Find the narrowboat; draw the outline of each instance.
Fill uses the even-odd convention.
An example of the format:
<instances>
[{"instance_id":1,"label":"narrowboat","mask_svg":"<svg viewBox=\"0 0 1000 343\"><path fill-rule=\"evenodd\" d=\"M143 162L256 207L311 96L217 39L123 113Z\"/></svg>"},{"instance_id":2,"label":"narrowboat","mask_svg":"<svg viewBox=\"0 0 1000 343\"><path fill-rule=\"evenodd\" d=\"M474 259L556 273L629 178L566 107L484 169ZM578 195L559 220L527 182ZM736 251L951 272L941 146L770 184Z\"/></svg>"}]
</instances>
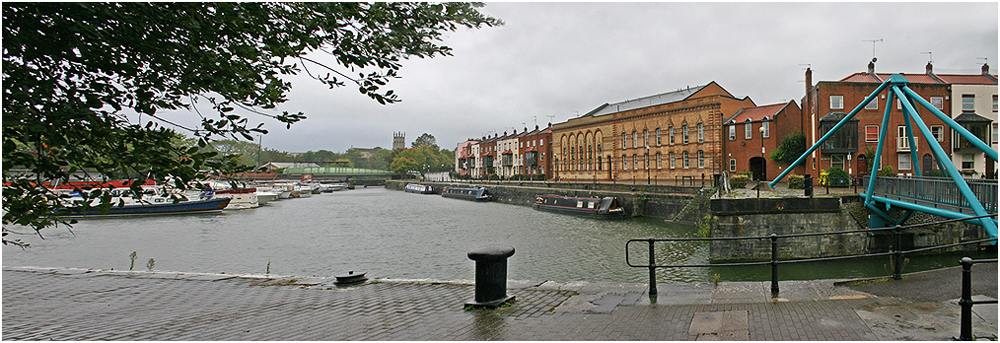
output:
<instances>
[{"instance_id":1,"label":"narrowboat","mask_svg":"<svg viewBox=\"0 0 1000 343\"><path fill-rule=\"evenodd\" d=\"M478 187L465 188L461 187L444 187L441 194L444 197L454 198L477 201L492 201L492 196L485 187L480 186Z\"/></svg>"},{"instance_id":2,"label":"narrowboat","mask_svg":"<svg viewBox=\"0 0 1000 343\"><path fill-rule=\"evenodd\" d=\"M535 203L531 206L538 210L605 219L620 219L626 216L625 210L619 203L618 199L614 197L592 198L559 196L555 195L536 195Z\"/></svg>"},{"instance_id":3,"label":"narrowboat","mask_svg":"<svg viewBox=\"0 0 1000 343\"><path fill-rule=\"evenodd\" d=\"M433 188L432 186L413 183L409 183L404 187L404 191L412 193L427 194L433 194Z\"/></svg>"}]
</instances>

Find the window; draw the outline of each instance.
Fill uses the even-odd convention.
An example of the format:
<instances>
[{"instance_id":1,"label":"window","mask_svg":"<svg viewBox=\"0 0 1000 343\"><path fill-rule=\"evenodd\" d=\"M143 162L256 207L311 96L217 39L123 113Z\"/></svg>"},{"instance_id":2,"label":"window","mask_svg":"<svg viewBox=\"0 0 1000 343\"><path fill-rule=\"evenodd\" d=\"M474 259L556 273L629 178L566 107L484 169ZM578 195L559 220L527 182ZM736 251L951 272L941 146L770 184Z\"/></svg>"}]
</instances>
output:
<instances>
[{"instance_id":1,"label":"window","mask_svg":"<svg viewBox=\"0 0 1000 343\"><path fill-rule=\"evenodd\" d=\"M729 139L731 140L735 140L736 134L736 130L735 125L730 125L729 128Z\"/></svg>"},{"instance_id":2,"label":"window","mask_svg":"<svg viewBox=\"0 0 1000 343\"><path fill-rule=\"evenodd\" d=\"M831 155L831 167L838 167L838 168L846 170L845 165L845 155L834 154L836 155Z\"/></svg>"},{"instance_id":3,"label":"window","mask_svg":"<svg viewBox=\"0 0 1000 343\"><path fill-rule=\"evenodd\" d=\"M682 125L682 132L683 140L683 144L688 144L689 140L689 135L688 126L686 125Z\"/></svg>"},{"instance_id":4,"label":"window","mask_svg":"<svg viewBox=\"0 0 1000 343\"><path fill-rule=\"evenodd\" d=\"M752 139L752 123L748 123L744 125L745 129L745 139Z\"/></svg>"},{"instance_id":5,"label":"window","mask_svg":"<svg viewBox=\"0 0 1000 343\"><path fill-rule=\"evenodd\" d=\"M975 95L963 94L962 97L962 111L965 112L974 112L975 110Z\"/></svg>"},{"instance_id":6,"label":"window","mask_svg":"<svg viewBox=\"0 0 1000 343\"><path fill-rule=\"evenodd\" d=\"M930 126L930 128L932 134L935 138L937 142L943 142L944 140L944 126L936 125Z\"/></svg>"},{"instance_id":7,"label":"window","mask_svg":"<svg viewBox=\"0 0 1000 343\"><path fill-rule=\"evenodd\" d=\"M649 146L649 131L645 129L644 130L644 146L647 147Z\"/></svg>"},{"instance_id":8,"label":"window","mask_svg":"<svg viewBox=\"0 0 1000 343\"><path fill-rule=\"evenodd\" d=\"M847 122L835 133L823 143L822 149L822 153L844 153L857 152L858 146L859 136L858 119L852 119ZM820 121L820 135L817 137L822 137L847 115L841 112L825 116Z\"/></svg>"},{"instance_id":9,"label":"window","mask_svg":"<svg viewBox=\"0 0 1000 343\"><path fill-rule=\"evenodd\" d=\"M767 121L761 123L763 129L762 138L768 138L769 136L769 122L765 122Z\"/></svg>"},{"instance_id":10,"label":"window","mask_svg":"<svg viewBox=\"0 0 1000 343\"><path fill-rule=\"evenodd\" d=\"M730 159L729 162L729 171L731 172L735 172L736 170L736 159Z\"/></svg>"},{"instance_id":11,"label":"window","mask_svg":"<svg viewBox=\"0 0 1000 343\"><path fill-rule=\"evenodd\" d=\"M992 109L994 113L998 112L998 95L993 95L992 98Z\"/></svg>"},{"instance_id":12,"label":"window","mask_svg":"<svg viewBox=\"0 0 1000 343\"><path fill-rule=\"evenodd\" d=\"M878 99L876 98L871 100L865 107L866 110L877 110L878 108Z\"/></svg>"},{"instance_id":13,"label":"window","mask_svg":"<svg viewBox=\"0 0 1000 343\"><path fill-rule=\"evenodd\" d=\"M627 170L628 168L627 161L627 157L626 155L622 155L622 168L623 170Z\"/></svg>"},{"instance_id":14,"label":"window","mask_svg":"<svg viewBox=\"0 0 1000 343\"><path fill-rule=\"evenodd\" d=\"M699 143L704 142L704 127L703 123L699 123L697 124L698 134L698 141Z\"/></svg>"},{"instance_id":15,"label":"window","mask_svg":"<svg viewBox=\"0 0 1000 343\"><path fill-rule=\"evenodd\" d=\"M656 128L656 133L655 131L656 137L656 144L657 146L661 146L662 145L661 134L661 130L660 128Z\"/></svg>"},{"instance_id":16,"label":"window","mask_svg":"<svg viewBox=\"0 0 1000 343\"><path fill-rule=\"evenodd\" d=\"M866 125L865 128L865 141L868 142L877 142L879 138L879 129L878 125Z\"/></svg>"},{"instance_id":17,"label":"window","mask_svg":"<svg viewBox=\"0 0 1000 343\"><path fill-rule=\"evenodd\" d=\"M998 125L997 123L993 123L992 126L992 144L997 144L998 142Z\"/></svg>"},{"instance_id":18,"label":"window","mask_svg":"<svg viewBox=\"0 0 1000 343\"><path fill-rule=\"evenodd\" d=\"M834 96L830 96L830 109L843 109L844 107L844 101L843 96L837 95L832 95Z\"/></svg>"},{"instance_id":19,"label":"window","mask_svg":"<svg viewBox=\"0 0 1000 343\"><path fill-rule=\"evenodd\" d=\"M650 169L649 160L649 154L647 153L645 154L644 155L644 169Z\"/></svg>"},{"instance_id":20,"label":"window","mask_svg":"<svg viewBox=\"0 0 1000 343\"><path fill-rule=\"evenodd\" d=\"M657 167L657 169L662 169L662 157L661 153L658 152L656 155Z\"/></svg>"},{"instance_id":21,"label":"window","mask_svg":"<svg viewBox=\"0 0 1000 343\"><path fill-rule=\"evenodd\" d=\"M675 153L674 152L670 152L669 155L669 160L670 168L673 169L676 167Z\"/></svg>"},{"instance_id":22,"label":"window","mask_svg":"<svg viewBox=\"0 0 1000 343\"><path fill-rule=\"evenodd\" d=\"M671 125L669 128L668 126L669 144L674 146L675 142L674 129Z\"/></svg>"},{"instance_id":23,"label":"window","mask_svg":"<svg viewBox=\"0 0 1000 343\"><path fill-rule=\"evenodd\" d=\"M638 170L638 166L637 162L638 162L637 158L637 154L633 154L633 161L632 159L633 165L633 170Z\"/></svg>"},{"instance_id":24,"label":"window","mask_svg":"<svg viewBox=\"0 0 1000 343\"><path fill-rule=\"evenodd\" d=\"M968 170L975 169L975 155L973 154L962 154L962 166L961 166L963 170Z\"/></svg>"},{"instance_id":25,"label":"window","mask_svg":"<svg viewBox=\"0 0 1000 343\"><path fill-rule=\"evenodd\" d=\"M698 168L704 168L705 165L704 160L704 154L702 150L698 150L697 152L698 164Z\"/></svg>"},{"instance_id":26,"label":"window","mask_svg":"<svg viewBox=\"0 0 1000 343\"><path fill-rule=\"evenodd\" d=\"M633 131L632 134L633 132L633 148L638 148L638 135L637 131Z\"/></svg>"},{"instance_id":27,"label":"window","mask_svg":"<svg viewBox=\"0 0 1000 343\"><path fill-rule=\"evenodd\" d=\"M944 105L943 101L944 101L943 97L930 97L930 102L933 106L933 107L937 109L942 110L944 109Z\"/></svg>"},{"instance_id":28,"label":"window","mask_svg":"<svg viewBox=\"0 0 1000 343\"><path fill-rule=\"evenodd\" d=\"M685 169L689 168L690 164L689 163L689 153L686 151L684 151L683 154L683 166Z\"/></svg>"},{"instance_id":29,"label":"window","mask_svg":"<svg viewBox=\"0 0 1000 343\"><path fill-rule=\"evenodd\" d=\"M625 133L622 133L622 147L623 149L627 147L627 137Z\"/></svg>"},{"instance_id":30,"label":"window","mask_svg":"<svg viewBox=\"0 0 1000 343\"><path fill-rule=\"evenodd\" d=\"M899 154L898 157L898 169L901 170L911 170L911 155L909 154Z\"/></svg>"}]
</instances>

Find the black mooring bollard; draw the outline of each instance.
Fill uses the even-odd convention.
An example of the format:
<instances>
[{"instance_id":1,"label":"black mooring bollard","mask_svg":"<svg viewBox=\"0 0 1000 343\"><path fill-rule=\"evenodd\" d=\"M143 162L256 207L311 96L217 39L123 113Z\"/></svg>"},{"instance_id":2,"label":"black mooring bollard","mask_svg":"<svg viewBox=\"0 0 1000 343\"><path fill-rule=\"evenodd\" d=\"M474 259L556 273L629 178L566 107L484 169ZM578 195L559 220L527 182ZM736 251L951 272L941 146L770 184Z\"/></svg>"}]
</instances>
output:
<instances>
[{"instance_id":1,"label":"black mooring bollard","mask_svg":"<svg viewBox=\"0 0 1000 343\"><path fill-rule=\"evenodd\" d=\"M471 259L476 261L475 290L475 296L474 301L465 304L468 306L495 308L515 298L513 296L506 296L507 258L513 255L515 251L513 247L505 245L487 245L470 250L467 255Z\"/></svg>"}]
</instances>

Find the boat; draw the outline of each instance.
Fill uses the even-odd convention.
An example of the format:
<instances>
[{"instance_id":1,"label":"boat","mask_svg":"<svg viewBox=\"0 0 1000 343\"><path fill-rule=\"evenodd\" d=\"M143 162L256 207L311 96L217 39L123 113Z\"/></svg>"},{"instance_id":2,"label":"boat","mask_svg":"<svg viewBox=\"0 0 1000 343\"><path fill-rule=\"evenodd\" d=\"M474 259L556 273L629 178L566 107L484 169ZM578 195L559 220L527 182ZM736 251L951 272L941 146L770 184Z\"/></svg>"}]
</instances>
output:
<instances>
[{"instance_id":1,"label":"boat","mask_svg":"<svg viewBox=\"0 0 1000 343\"><path fill-rule=\"evenodd\" d=\"M444 197L463 199L477 201L492 201L492 196L485 187L480 186L478 187L444 187L441 194Z\"/></svg>"},{"instance_id":2,"label":"boat","mask_svg":"<svg viewBox=\"0 0 1000 343\"><path fill-rule=\"evenodd\" d=\"M427 194L433 194L433 188L432 186L413 183L409 183L404 187L404 191L412 193Z\"/></svg>"},{"instance_id":3,"label":"boat","mask_svg":"<svg viewBox=\"0 0 1000 343\"><path fill-rule=\"evenodd\" d=\"M139 199L128 202L124 199L133 199L128 197L112 198L112 204L117 204L119 199L127 204L122 206L112 205L106 213L94 208L86 210L80 213L74 213L64 216L68 217L124 216L141 215L183 214L217 212L221 211L227 207L232 199L226 197L214 198L202 200L193 200L174 202L173 198L158 196L156 197Z\"/></svg>"},{"instance_id":4,"label":"boat","mask_svg":"<svg viewBox=\"0 0 1000 343\"><path fill-rule=\"evenodd\" d=\"M332 183L328 184L323 184L326 186L326 190L323 191L325 192L342 191L349 189L349 187L348 183Z\"/></svg>"},{"instance_id":5,"label":"boat","mask_svg":"<svg viewBox=\"0 0 1000 343\"><path fill-rule=\"evenodd\" d=\"M232 199L228 206L226 208L227 210L242 209L247 209L259 207L259 200L256 188L243 186L234 188L230 183L222 182L210 182L208 184L214 192L214 198L228 197Z\"/></svg>"},{"instance_id":6,"label":"boat","mask_svg":"<svg viewBox=\"0 0 1000 343\"><path fill-rule=\"evenodd\" d=\"M257 196L258 204L262 206L266 204L271 201L277 200L280 195L278 193L267 191L263 191L259 189L256 191Z\"/></svg>"},{"instance_id":7,"label":"boat","mask_svg":"<svg viewBox=\"0 0 1000 343\"><path fill-rule=\"evenodd\" d=\"M532 207L538 210L605 219L619 219L624 218L626 214L618 199L614 197L593 198L579 197L570 197L554 195L536 195L536 199Z\"/></svg>"}]
</instances>

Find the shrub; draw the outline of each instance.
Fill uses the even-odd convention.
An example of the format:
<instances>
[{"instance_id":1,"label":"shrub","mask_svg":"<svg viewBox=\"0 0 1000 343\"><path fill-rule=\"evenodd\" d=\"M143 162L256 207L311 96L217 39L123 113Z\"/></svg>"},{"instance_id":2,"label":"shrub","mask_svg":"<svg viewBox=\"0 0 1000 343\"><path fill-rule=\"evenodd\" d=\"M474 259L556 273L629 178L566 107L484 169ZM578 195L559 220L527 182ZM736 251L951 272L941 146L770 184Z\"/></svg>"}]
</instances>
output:
<instances>
[{"instance_id":1,"label":"shrub","mask_svg":"<svg viewBox=\"0 0 1000 343\"><path fill-rule=\"evenodd\" d=\"M744 188L750 179L747 175L740 174L732 176L729 180L730 188L735 189L740 189Z\"/></svg>"},{"instance_id":2,"label":"shrub","mask_svg":"<svg viewBox=\"0 0 1000 343\"><path fill-rule=\"evenodd\" d=\"M744 171L737 173L737 175L741 175L746 176L749 178L751 178L753 177L753 173L749 171Z\"/></svg>"},{"instance_id":3,"label":"shrub","mask_svg":"<svg viewBox=\"0 0 1000 343\"><path fill-rule=\"evenodd\" d=\"M801 175L790 174L788 177L788 188L791 189L804 189L804 177L805 176Z\"/></svg>"},{"instance_id":4,"label":"shrub","mask_svg":"<svg viewBox=\"0 0 1000 343\"><path fill-rule=\"evenodd\" d=\"M877 176L881 176L890 177L895 176L895 175L891 166L884 166L877 172Z\"/></svg>"},{"instance_id":5,"label":"shrub","mask_svg":"<svg viewBox=\"0 0 1000 343\"><path fill-rule=\"evenodd\" d=\"M846 171L839 167L832 167L825 171L826 175L823 179L822 185L832 187L846 187L850 186L850 176Z\"/></svg>"}]
</instances>

